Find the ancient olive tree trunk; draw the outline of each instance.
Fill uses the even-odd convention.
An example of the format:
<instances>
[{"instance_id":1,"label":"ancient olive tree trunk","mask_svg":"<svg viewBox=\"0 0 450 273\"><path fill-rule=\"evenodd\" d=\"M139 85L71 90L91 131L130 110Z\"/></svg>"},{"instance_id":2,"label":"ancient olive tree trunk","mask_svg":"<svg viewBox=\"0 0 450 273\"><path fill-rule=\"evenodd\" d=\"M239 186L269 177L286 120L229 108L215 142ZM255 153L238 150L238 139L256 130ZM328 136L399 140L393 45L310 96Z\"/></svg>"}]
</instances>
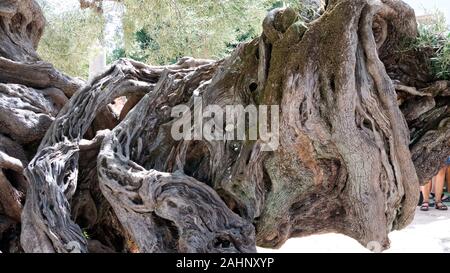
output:
<instances>
[{"instance_id":1,"label":"ancient olive tree trunk","mask_svg":"<svg viewBox=\"0 0 450 273\"><path fill-rule=\"evenodd\" d=\"M399 0L329 0L321 9L318 18L304 18L289 8L272 10L264 19L262 36L238 47L230 57L218 61L183 58L174 65L156 67L129 60L119 60L79 91L76 82L47 66L39 74L19 75L32 66L24 60L5 59L0 68L19 73L0 73L0 81L7 82L5 90L22 101L17 107L35 113L48 112L44 117L13 113L17 120L15 125L0 112L0 168L12 171L7 175L0 175L0 228L22 220L21 245L26 252L96 252L100 251L153 252L255 252L255 246L278 247L291 237L334 231L351 236L365 246L389 247L388 233L411 223L417 203L419 183L430 178L450 153L449 84L442 81L434 83L426 68L416 68L429 56L413 53L406 63L397 54L402 41L418 36L413 9ZM223 110L231 105L252 106L260 111L265 106L275 106L259 118L280 121L265 129L272 138L245 139L175 138L173 129L181 123L188 124L186 131L195 134L199 128L193 120L200 115L205 125L218 120L220 131L237 137L239 130L233 121L247 119L245 112L228 118L206 112L210 105ZM111 115L109 105L125 95L128 99L118 116ZM38 12L32 1L13 2L15 7ZM22 210L20 185L27 189L26 204ZM28 143L42 139L37 150L28 150ZM3 47L7 51L27 52L28 48ZM183 104L182 116L174 117L173 111ZM5 105L17 105L11 100L6 100ZM243 131L250 135L252 124ZM68 97L72 98L59 112ZM61 104L47 103L45 98ZM36 44L39 37L29 38ZM30 131L30 125L41 124ZM25 178L20 175L25 166ZM260 126L262 119L252 126Z\"/></svg>"},{"instance_id":2,"label":"ancient olive tree trunk","mask_svg":"<svg viewBox=\"0 0 450 273\"><path fill-rule=\"evenodd\" d=\"M29 185L23 175L23 170L35 153L35 149L59 111L67 102L69 97L82 85L81 81L72 79L55 70L53 66L40 60L35 50L42 34L45 22L41 9L34 1L23 0L21 1L0 1L0 243L0 247L3 252L17 252L22 251L19 242L21 215L26 191Z\"/></svg>"}]
</instances>

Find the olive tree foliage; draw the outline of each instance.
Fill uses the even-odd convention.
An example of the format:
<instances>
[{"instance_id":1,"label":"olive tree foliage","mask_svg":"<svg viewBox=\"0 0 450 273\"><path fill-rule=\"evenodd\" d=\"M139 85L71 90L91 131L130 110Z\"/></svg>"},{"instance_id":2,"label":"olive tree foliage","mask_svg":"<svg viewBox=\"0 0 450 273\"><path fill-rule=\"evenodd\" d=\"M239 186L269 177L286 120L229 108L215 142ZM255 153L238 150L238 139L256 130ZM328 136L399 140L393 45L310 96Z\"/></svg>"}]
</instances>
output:
<instances>
[{"instance_id":1,"label":"olive tree foliage","mask_svg":"<svg viewBox=\"0 0 450 273\"><path fill-rule=\"evenodd\" d=\"M67 10L60 11L53 6L46 0L37 0L44 12L47 22L44 34L38 48L38 53L42 59L51 63L57 68L72 76L86 79L88 76L89 61L93 53L92 48L96 41L101 41L103 36L104 22L104 18L98 15L95 11L88 9L79 9L77 5L72 8L67 8Z\"/></svg>"},{"instance_id":2,"label":"olive tree foliage","mask_svg":"<svg viewBox=\"0 0 450 273\"><path fill-rule=\"evenodd\" d=\"M237 0L233 1L195 0L183 0L173 1L157 0L153 1L139 0L124 0L125 10L123 21L124 37L124 47L116 49L111 59L117 59L121 57L128 57L152 64L160 64L175 63L181 56L192 56L198 58L220 59L230 53L239 43L248 41L258 36L262 30L261 23L269 9L286 6L290 6L298 10L303 10L304 15L309 15L317 10L313 5L314 1L309 5L308 1L290 0L286 1L272 0Z\"/></svg>"},{"instance_id":3,"label":"olive tree foliage","mask_svg":"<svg viewBox=\"0 0 450 273\"><path fill-rule=\"evenodd\" d=\"M112 5L112 9L124 8L122 19L122 24L106 30L118 32L119 35L113 35L115 40L111 43L118 46L109 50L108 59L111 62L120 58L126 57L151 64L159 65L176 62L182 56L192 56L198 58L220 59L226 56L240 43L249 41L257 37L262 30L261 22L269 10L285 6L289 6L299 11L303 18L315 17L318 8L314 6L315 1L284 0L249 0L221 1L209 0L205 1L195 0L168 1L162 0L119 0ZM44 12L47 22L45 32L38 49L40 56L71 76L87 78L88 74L89 59L96 53L93 45L98 41L104 45L105 33L105 17L111 9L104 9L102 1L79 1L79 4L74 1L56 5L54 0L37 0ZM65 7L62 11L61 6Z\"/></svg>"},{"instance_id":4,"label":"olive tree foliage","mask_svg":"<svg viewBox=\"0 0 450 273\"><path fill-rule=\"evenodd\" d=\"M124 0L125 10L123 22L125 42L123 52L127 56L153 64L159 64L172 63L182 56L192 56L200 58L221 58L227 53L227 47L242 39L255 37L261 30L260 23L265 13L261 1L253 0L221 1L207 1L193 0L171 1L157 0L153 1L137 0Z\"/></svg>"},{"instance_id":5,"label":"olive tree foliage","mask_svg":"<svg viewBox=\"0 0 450 273\"><path fill-rule=\"evenodd\" d=\"M433 51L433 56L430 60L430 64L433 74L436 79L446 80L450 80L450 28L444 14L440 10L435 10L432 14L433 16L431 20L423 22L419 22L419 36L408 46L418 49L427 49Z\"/></svg>"}]
</instances>

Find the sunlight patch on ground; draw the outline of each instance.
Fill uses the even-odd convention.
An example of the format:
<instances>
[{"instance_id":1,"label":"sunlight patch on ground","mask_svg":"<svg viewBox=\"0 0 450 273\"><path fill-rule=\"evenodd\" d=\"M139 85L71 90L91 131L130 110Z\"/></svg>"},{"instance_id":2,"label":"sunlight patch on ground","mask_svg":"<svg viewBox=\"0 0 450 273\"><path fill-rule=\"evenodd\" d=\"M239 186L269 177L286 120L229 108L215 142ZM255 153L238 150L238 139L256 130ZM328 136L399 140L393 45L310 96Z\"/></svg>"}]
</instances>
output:
<instances>
[{"instance_id":1,"label":"sunlight patch on ground","mask_svg":"<svg viewBox=\"0 0 450 273\"><path fill-rule=\"evenodd\" d=\"M418 207L416 213L413 223L406 228L400 231L394 231L389 236L391 243L391 248L385 253L402 253L435 252L439 253L444 252L450 253L450 211L438 211L432 206L428 212L421 212ZM347 236L341 234L329 233L330 234L316 235L300 238L289 239L280 249L274 250L262 248L258 248L258 252L263 253L366 253L370 252L355 240Z\"/></svg>"}]
</instances>

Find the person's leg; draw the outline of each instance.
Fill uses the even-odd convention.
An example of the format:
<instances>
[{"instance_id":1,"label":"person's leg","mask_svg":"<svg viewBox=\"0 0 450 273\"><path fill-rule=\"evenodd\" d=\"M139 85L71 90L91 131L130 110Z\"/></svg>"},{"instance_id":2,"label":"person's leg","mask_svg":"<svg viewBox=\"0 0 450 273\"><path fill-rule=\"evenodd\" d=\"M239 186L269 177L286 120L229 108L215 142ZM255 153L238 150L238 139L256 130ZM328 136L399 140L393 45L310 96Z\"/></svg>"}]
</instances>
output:
<instances>
[{"instance_id":1,"label":"person's leg","mask_svg":"<svg viewBox=\"0 0 450 273\"><path fill-rule=\"evenodd\" d=\"M431 189L431 180L429 181L423 186L421 186L421 190L423 195L424 202L429 202L429 198Z\"/></svg>"},{"instance_id":2,"label":"person's leg","mask_svg":"<svg viewBox=\"0 0 450 273\"><path fill-rule=\"evenodd\" d=\"M430 192L434 199L434 197L436 193L436 189L435 191L436 185L436 177L434 177L431 179L431 183Z\"/></svg>"},{"instance_id":3,"label":"person's leg","mask_svg":"<svg viewBox=\"0 0 450 273\"><path fill-rule=\"evenodd\" d=\"M447 164L446 173L447 188L447 192L450 193L450 166L448 165Z\"/></svg>"},{"instance_id":4,"label":"person's leg","mask_svg":"<svg viewBox=\"0 0 450 273\"><path fill-rule=\"evenodd\" d=\"M426 185L420 187L422 193L423 199L423 201L420 209L423 211L427 211L429 207L429 199L431 188L431 180L424 184Z\"/></svg>"},{"instance_id":5,"label":"person's leg","mask_svg":"<svg viewBox=\"0 0 450 273\"><path fill-rule=\"evenodd\" d=\"M436 209L445 210L448 208L443 204L441 199L442 197L444 182L445 178L446 168L442 168L438 173L436 176L435 181L435 205Z\"/></svg>"}]
</instances>

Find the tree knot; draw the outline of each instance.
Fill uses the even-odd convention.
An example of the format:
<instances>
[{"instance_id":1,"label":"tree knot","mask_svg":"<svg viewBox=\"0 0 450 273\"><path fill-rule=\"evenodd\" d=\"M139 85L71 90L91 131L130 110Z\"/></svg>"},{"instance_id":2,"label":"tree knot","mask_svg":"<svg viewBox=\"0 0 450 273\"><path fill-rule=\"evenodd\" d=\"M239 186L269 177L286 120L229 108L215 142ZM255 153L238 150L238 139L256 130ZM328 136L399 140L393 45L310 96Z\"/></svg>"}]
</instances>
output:
<instances>
[{"instance_id":1,"label":"tree knot","mask_svg":"<svg viewBox=\"0 0 450 273\"><path fill-rule=\"evenodd\" d=\"M288 7L286 8L278 8L270 11L266 17L263 22L263 31L265 35L272 44L283 37L283 35L288 29L292 25L298 20L298 13L293 9Z\"/></svg>"}]
</instances>

